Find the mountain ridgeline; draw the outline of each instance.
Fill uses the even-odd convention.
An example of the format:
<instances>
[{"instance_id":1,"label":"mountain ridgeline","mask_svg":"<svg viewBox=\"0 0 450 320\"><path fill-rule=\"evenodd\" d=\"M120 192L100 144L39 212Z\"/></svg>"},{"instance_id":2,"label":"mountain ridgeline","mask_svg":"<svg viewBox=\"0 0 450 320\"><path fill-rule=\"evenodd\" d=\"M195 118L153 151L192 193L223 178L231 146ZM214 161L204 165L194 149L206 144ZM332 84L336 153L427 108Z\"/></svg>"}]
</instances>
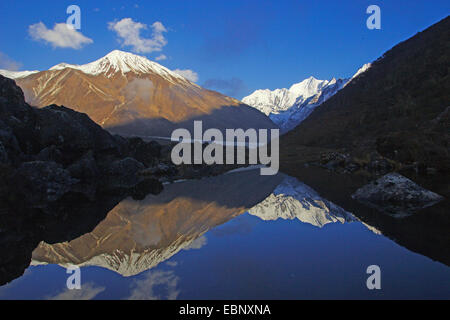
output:
<instances>
[{"instance_id":1,"label":"mountain ridgeline","mask_svg":"<svg viewBox=\"0 0 450 320\"><path fill-rule=\"evenodd\" d=\"M369 161L372 156L382 157L395 167L408 168L430 173L450 171L449 133L450 93L450 16L423 31L395 46L372 64L367 71L359 75L327 101L315 109L310 116L297 127L285 135L281 142L281 156L287 171L302 162L321 162L326 152L341 152L358 164Z\"/></svg>"},{"instance_id":2,"label":"mountain ridgeline","mask_svg":"<svg viewBox=\"0 0 450 320\"><path fill-rule=\"evenodd\" d=\"M311 77L293 85L289 88L276 89L272 91L268 89L254 91L251 95L244 97L242 101L267 115L274 123L280 127L282 134L291 130L309 116L315 108L326 101L344 87L357 76L370 68L370 64L366 64L358 70L353 77L343 79L319 80L311 76Z\"/></svg>"},{"instance_id":3,"label":"mountain ridgeline","mask_svg":"<svg viewBox=\"0 0 450 320\"><path fill-rule=\"evenodd\" d=\"M14 79L24 92L27 102L35 106L42 107L53 104L66 106L76 111L85 113L94 121L111 132L125 135L156 136L169 136L174 129L181 128L192 130L194 120L202 120L205 128L217 128L221 129L232 128L272 128L276 127L265 115L235 99L201 87L172 71L144 57L121 51L115 50L105 56L93 62L83 65L59 64L45 71L11 72L0 69L0 73Z\"/></svg>"}]
</instances>

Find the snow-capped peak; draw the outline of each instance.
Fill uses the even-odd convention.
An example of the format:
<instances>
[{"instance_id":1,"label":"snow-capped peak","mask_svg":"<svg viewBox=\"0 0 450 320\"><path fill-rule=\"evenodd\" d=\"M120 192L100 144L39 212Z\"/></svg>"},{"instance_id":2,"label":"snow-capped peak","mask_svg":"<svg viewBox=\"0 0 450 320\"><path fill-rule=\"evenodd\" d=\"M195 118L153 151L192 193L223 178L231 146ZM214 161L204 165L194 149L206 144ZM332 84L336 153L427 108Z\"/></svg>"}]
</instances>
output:
<instances>
[{"instance_id":1,"label":"snow-capped peak","mask_svg":"<svg viewBox=\"0 0 450 320\"><path fill-rule=\"evenodd\" d=\"M333 78L330 80L318 80L312 76L300 82L293 85L288 89L276 89L272 91L268 89L264 90L257 90L242 100L246 104L253 107L266 114L274 123L278 125L283 133L292 129L309 116L315 108L331 97L344 87L355 78L370 68L371 64L369 63L361 67L352 78L340 79Z\"/></svg>"},{"instance_id":2,"label":"snow-capped peak","mask_svg":"<svg viewBox=\"0 0 450 320\"><path fill-rule=\"evenodd\" d=\"M150 60L145 57L118 50L114 50L103 57L93 62L83 65L74 65L65 63L61 63L49 69L50 70L62 70L68 68L79 70L87 74L95 75L104 74L107 78L117 73L125 74L126 73L131 72L139 74L144 73L155 73L167 79L172 79L174 78L187 81L185 78L160 65L157 63Z\"/></svg>"},{"instance_id":3,"label":"snow-capped peak","mask_svg":"<svg viewBox=\"0 0 450 320\"><path fill-rule=\"evenodd\" d=\"M12 71L0 69L0 74L8 78L13 79L17 79L26 77L32 74L34 74L40 72L36 70L32 71Z\"/></svg>"},{"instance_id":4,"label":"snow-capped peak","mask_svg":"<svg viewBox=\"0 0 450 320\"><path fill-rule=\"evenodd\" d=\"M329 81L325 80L318 80L312 76L304 80L299 83L292 85L289 90L292 93L298 98L301 97L303 101L308 98L318 93L323 87L327 85Z\"/></svg>"},{"instance_id":5,"label":"snow-capped peak","mask_svg":"<svg viewBox=\"0 0 450 320\"><path fill-rule=\"evenodd\" d=\"M267 115L280 113L287 110L295 104L300 104L309 98L319 93L330 82L327 80L318 80L312 76L293 85L288 89L284 88L280 89L276 89L272 91L268 89L256 91L242 100L245 103L256 108Z\"/></svg>"}]
</instances>

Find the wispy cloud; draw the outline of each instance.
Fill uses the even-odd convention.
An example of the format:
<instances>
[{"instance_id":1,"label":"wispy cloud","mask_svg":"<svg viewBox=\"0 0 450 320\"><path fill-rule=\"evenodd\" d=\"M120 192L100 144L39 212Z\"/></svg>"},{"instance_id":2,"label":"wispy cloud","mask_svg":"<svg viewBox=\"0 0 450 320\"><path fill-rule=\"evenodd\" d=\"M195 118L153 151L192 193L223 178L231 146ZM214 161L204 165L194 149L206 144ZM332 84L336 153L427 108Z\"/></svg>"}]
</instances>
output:
<instances>
[{"instance_id":1,"label":"wispy cloud","mask_svg":"<svg viewBox=\"0 0 450 320\"><path fill-rule=\"evenodd\" d=\"M180 278L176 276L173 271L149 271L142 280L135 280L132 285L131 296L127 299L134 300L161 300L165 299L170 300L176 300L181 291L177 287ZM156 288L158 288L158 292L154 292Z\"/></svg>"},{"instance_id":2,"label":"wispy cloud","mask_svg":"<svg viewBox=\"0 0 450 320\"><path fill-rule=\"evenodd\" d=\"M80 290L70 290L66 288L60 293L54 296L47 297L48 300L90 300L96 297L100 293L106 289L103 287L97 287L91 283L87 283L83 284Z\"/></svg>"},{"instance_id":3,"label":"wispy cloud","mask_svg":"<svg viewBox=\"0 0 450 320\"><path fill-rule=\"evenodd\" d=\"M201 236L193 241L187 246L184 249L184 250L199 249L203 247L203 246L207 244L207 239L205 236Z\"/></svg>"},{"instance_id":4,"label":"wispy cloud","mask_svg":"<svg viewBox=\"0 0 450 320\"><path fill-rule=\"evenodd\" d=\"M154 86L152 81L148 79L141 79L137 78L130 81L127 85L124 90L124 94L128 101L137 98L141 98L144 102L149 103L153 94Z\"/></svg>"},{"instance_id":5,"label":"wispy cloud","mask_svg":"<svg viewBox=\"0 0 450 320\"><path fill-rule=\"evenodd\" d=\"M168 59L167 58L167 56L163 54L162 54L155 58L156 61L160 61Z\"/></svg>"},{"instance_id":6,"label":"wispy cloud","mask_svg":"<svg viewBox=\"0 0 450 320\"><path fill-rule=\"evenodd\" d=\"M167 261L166 264L171 267L176 267L178 264L178 262L176 261Z\"/></svg>"},{"instance_id":7,"label":"wispy cloud","mask_svg":"<svg viewBox=\"0 0 450 320\"><path fill-rule=\"evenodd\" d=\"M108 28L116 33L122 46L130 46L134 52L141 53L148 53L162 51L162 48L168 43L163 34L168 31L160 21L155 22L151 25L152 33L150 38L145 38L141 35L141 31L149 29L147 25L142 23L133 21L131 18L124 18L124 19L108 23Z\"/></svg>"},{"instance_id":8,"label":"wispy cloud","mask_svg":"<svg viewBox=\"0 0 450 320\"><path fill-rule=\"evenodd\" d=\"M48 29L44 23L40 22L29 26L28 31L33 40L38 41L43 41L51 45L55 48L64 48L81 49L85 45L93 43L93 40L85 36L80 32L74 29L69 27L66 23L58 23L54 25L53 29Z\"/></svg>"},{"instance_id":9,"label":"wispy cloud","mask_svg":"<svg viewBox=\"0 0 450 320\"><path fill-rule=\"evenodd\" d=\"M197 82L198 80L198 74L192 70L188 69L180 70L182 69L176 69L172 71L177 74L182 76L188 80L192 82Z\"/></svg>"},{"instance_id":10,"label":"wispy cloud","mask_svg":"<svg viewBox=\"0 0 450 320\"><path fill-rule=\"evenodd\" d=\"M11 71L18 71L22 66L23 65L19 62L15 61L12 59L7 55L2 52L0 52L0 69L5 69Z\"/></svg>"}]
</instances>

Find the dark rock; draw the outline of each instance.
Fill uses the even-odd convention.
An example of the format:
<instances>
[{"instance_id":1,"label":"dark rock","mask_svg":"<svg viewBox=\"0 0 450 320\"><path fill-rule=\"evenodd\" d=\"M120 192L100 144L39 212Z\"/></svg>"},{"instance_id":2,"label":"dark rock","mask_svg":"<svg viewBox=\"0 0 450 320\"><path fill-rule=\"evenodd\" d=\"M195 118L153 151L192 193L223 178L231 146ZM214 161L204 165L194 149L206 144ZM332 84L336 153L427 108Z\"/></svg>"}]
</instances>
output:
<instances>
[{"instance_id":1,"label":"dark rock","mask_svg":"<svg viewBox=\"0 0 450 320\"><path fill-rule=\"evenodd\" d=\"M52 105L36 111L37 118L36 125L40 145L44 146L54 145L59 148L69 161L80 156L89 150L93 150L96 152L117 152L117 144L111 135L94 122L86 115L61 106Z\"/></svg>"},{"instance_id":2,"label":"dark rock","mask_svg":"<svg viewBox=\"0 0 450 320\"><path fill-rule=\"evenodd\" d=\"M444 199L443 197L435 193L421 187L412 181L401 175L396 173L390 173L373 182L358 189L352 196L354 199L385 212L400 217L409 215L421 209L431 206Z\"/></svg>"},{"instance_id":3,"label":"dark rock","mask_svg":"<svg viewBox=\"0 0 450 320\"><path fill-rule=\"evenodd\" d=\"M157 165L157 166L143 170L142 173L144 176L151 175L158 177L173 175L177 174L177 169L174 165L170 165L165 163L161 163Z\"/></svg>"},{"instance_id":4,"label":"dark rock","mask_svg":"<svg viewBox=\"0 0 450 320\"><path fill-rule=\"evenodd\" d=\"M32 161L34 162L25 162L18 168L12 179L14 183L13 188L17 196L22 197L27 204L34 207L38 207L44 205L49 202L55 201L71 190L71 186L78 181L70 177L70 172L62 168L62 166L54 162Z\"/></svg>"},{"instance_id":5,"label":"dark rock","mask_svg":"<svg viewBox=\"0 0 450 320\"><path fill-rule=\"evenodd\" d=\"M7 152L5 147L4 147L2 142L0 140L0 163L8 163L9 161L8 153Z\"/></svg>"},{"instance_id":6,"label":"dark rock","mask_svg":"<svg viewBox=\"0 0 450 320\"><path fill-rule=\"evenodd\" d=\"M127 142L128 150L128 154L132 157L141 162L146 166L151 166L155 164L156 160L161 154L161 145L155 141L147 142L144 141L140 138L135 137L133 138L128 138L128 144Z\"/></svg>"},{"instance_id":7,"label":"dark rock","mask_svg":"<svg viewBox=\"0 0 450 320\"><path fill-rule=\"evenodd\" d=\"M26 104L25 101L23 92L20 87L17 86L14 80L1 76L0 77L0 118L5 119L14 118L24 120L30 115L31 107Z\"/></svg>"},{"instance_id":8,"label":"dark rock","mask_svg":"<svg viewBox=\"0 0 450 320\"><path fill-rule=\"evenodd\" d=\"M45 148L40 151L36 157L36 160L41 161L53 161L61 164L63 157L61 152L56 146L52 145L50 146Z\"/></svg>"},{"instance_id":9,"label":"dark rock","mask_svg":"<svg viewBox=\"0 0 450 320\"><path fill-rule=\"evenodd\" d=\"M70 173L72 177L82 180L89 180L95 178L99 175L99 171L92 151L89 151L78 160L68 167L67 169Z\"/></svg>"},{"instance_id":10,"label":"dark rock","mask_svg":"<svg viewBox=\"0 0 450 320\"><path fill-rule=\"evenodd\" d=\"M154 179L145 179L137 184L132 190L132 196L134 200L141 200L145 199L148 194L158 194L163 190L163 186L162 185L158 180Z\"/></svg>"},{"instance_id":11,"label":"dark rock","mask_svg":"<svg viewBox=\"0 0 450 320\"><path fill-rule=\"evenodd\" d=\"M108 189L121 188L129 189L133 187L140 182L141 179L138 173L145 168L143 164L132 158L128 157L121 160L117 160L111 163L106 169L104 173L105 177L104 183L106 182Z\"/></svg>"},{"instance_id":12,"label":"dark rock","mask_svg":"<svg viewBox=\"0 0 450 320\"><path fill-rule=\"evenodd\" d=\"M9 151L12 155L17 155L18 157L21 153L21 150L19 144L10 127L6 125L3 121L0 120L0 141L7 152Z\"/></svg>"},{"instance_id":13,"label":"dark rock","mask_svg":"<svg viewBox=\"0 0 450 320\"><path fill-rule=\"evenodd\" d=\"M394 166L387 160L383 158L378 158L371 160L367 166L367 167L369 171L384 174L393 170Z\"/></svg>"}]
</instances>

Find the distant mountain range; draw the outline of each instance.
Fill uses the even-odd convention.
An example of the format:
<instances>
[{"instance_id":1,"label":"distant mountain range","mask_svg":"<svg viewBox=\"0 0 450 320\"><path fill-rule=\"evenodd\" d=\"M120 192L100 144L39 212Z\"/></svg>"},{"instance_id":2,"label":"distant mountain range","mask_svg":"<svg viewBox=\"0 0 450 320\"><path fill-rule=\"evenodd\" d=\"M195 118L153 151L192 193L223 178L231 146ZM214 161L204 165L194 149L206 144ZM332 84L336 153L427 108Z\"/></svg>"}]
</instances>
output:
<instances>
[{"instance_id":1,"label":"distant mountain range","mask_svg":"<svg viewBox=\"0 0 450 320\"><path fill-rule=\"evenodd\" d=\"M169 136L175 128L193 129L193 120L203 120L204 128L212 127L221 129L230 128L272 128L276 127L265 115L235 99L201 87L178 74L144 57L121 51L116 50L93 62L83 65L75 65L64 63L59 64L46 71L28 71L14 72L0 69L0 74L14 79L24 92L27 102L38 107L42 107L53 104L62 105L87 114L96 122L111 132L129 135L150 135Z\"/></svg>"},{"instance_id":2,"label":"distant mountain range","mask_svg":"<svg viewBox=\"0 0 450 320\"><path fill-rule=\"evenodd\" d=\"M313 110L335 94L349 83L353 79L370 68L370 64L365 64L353 77L346 79L319 80L313 77L311 77L293 85L289 88L276 89L272 91L268 89L262 90L257 90L247 97L243 98L243 102L257 109L267 115L275 124L279 126L282 132L286 132L292 129L309 116Z\"/></svg>"}]
</instances>

